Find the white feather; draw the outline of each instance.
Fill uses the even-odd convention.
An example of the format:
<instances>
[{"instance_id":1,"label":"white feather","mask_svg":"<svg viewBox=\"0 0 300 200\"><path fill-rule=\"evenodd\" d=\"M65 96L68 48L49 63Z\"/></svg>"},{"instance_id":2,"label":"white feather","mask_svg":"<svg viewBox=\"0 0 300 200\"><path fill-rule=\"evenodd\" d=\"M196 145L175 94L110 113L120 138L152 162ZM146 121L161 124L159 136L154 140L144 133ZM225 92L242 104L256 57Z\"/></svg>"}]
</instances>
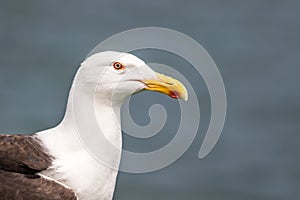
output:
<instances>
[{"instance_id":1,"label":"white feather","mask_svg":"<svg viewBox=\"0 0 300 200\"><path fill-rule=\"evenodd\" d=\"M54 158L52 165L49 169L45 170L41 174L71 188L76 194L79 200L111 200L113 196L119 164L121 156L122 142L120 123L120 109L125 98L137 90L140 90L145 86L139 82L128 82L122 80L156 78L155 74L143 61L132 55L128 54L121 54L117 52L104 52L92 56L83 62L75 78L70 94L65 117L61 123L57 127L38 133L38 136L44 144L46 148ZM102 83L96 92L95 114L98 123L103 131L106 138L116 147L120 150L116 155L112 155L114 163L113 169L97 161L89 153L82 144L76 130L76 125L72 117L74 113L71 101L71 98L75 84L82 84L81 91L83 98L92 98L95 94L86 94L86 91L99 79L96 75L99 71L104 69ZM121 62L129 68L123 75L115 71L110 65L115 61ZM115 98L111 98L111 91L120 85L117 89L117 99ZM117 102L109 102L113 99Z\"/></svg>"}]
</instances>

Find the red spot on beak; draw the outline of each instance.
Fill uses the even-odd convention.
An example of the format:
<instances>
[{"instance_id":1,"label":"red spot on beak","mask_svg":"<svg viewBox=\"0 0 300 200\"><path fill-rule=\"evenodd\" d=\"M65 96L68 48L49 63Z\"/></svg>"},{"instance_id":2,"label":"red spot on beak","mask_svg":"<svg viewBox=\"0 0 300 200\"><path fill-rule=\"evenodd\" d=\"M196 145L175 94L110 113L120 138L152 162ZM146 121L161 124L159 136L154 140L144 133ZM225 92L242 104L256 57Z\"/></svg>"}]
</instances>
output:
<instances>
[{"instance_id":1,"label":"red spot on beak","mask_svg":"<svg viewBox=\"0 0 300 200\"><path fill-rule=\"evenodd\" d=\"M170 97L176 99L180 98L180 96L178 92L176 91L170 91L169 94Z\"/></svg>"}]
</instances>

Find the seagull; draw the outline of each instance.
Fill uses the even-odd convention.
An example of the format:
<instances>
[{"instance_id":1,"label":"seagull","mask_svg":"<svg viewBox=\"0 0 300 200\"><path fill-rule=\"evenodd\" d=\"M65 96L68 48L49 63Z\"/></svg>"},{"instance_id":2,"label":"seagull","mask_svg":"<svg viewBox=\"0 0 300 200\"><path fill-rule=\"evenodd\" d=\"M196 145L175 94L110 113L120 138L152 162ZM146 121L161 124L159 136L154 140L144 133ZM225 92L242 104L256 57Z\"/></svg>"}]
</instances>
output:
<instances>
[{"instance_id":1,"label":"seagull","mask_svg":"<svg viewBox=\"0 0 300 200\"><path fill-rule=\"evenodd\" d=\"M122 143L122 137L119 119L122 105L129 96L144 90L160 92L173 98L187 100L188 96L187 90L182 83L175 79L153 71L144 61L133 55L128 53L112 51L106 51L91 55L82 62L76 74L71 87L64 117L62 121L55 127L28 135L16 134L0 134L0 200L112 200L121 157ZM105 137L110 143L120 150L115 154L105 153L114 161L112 167L98 161L84 146L78 133L76 121L74 117L77 104L73 104L75 91L80 98L87 100L81 102L93 102L95 110L93 114ZM80 107L90 106L82 103ZM103 153L107 150L103 148Z\"/></svg>"}]
</instances>

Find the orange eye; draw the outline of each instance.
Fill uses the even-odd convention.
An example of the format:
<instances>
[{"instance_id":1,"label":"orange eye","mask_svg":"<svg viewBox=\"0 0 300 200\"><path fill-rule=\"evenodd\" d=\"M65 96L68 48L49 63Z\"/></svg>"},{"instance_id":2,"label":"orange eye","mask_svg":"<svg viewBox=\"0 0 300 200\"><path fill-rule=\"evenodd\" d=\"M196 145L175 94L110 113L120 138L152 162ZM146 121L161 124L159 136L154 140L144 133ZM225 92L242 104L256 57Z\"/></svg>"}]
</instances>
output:
<instances>
[{"instance_id":1,"label":"orange eye","mask_svg":"<svg viewBox=\"0 0 300 200\"><path fill-rule=\"evenodd\" d=\"M113 66L116 70L123 70L125 68L124 65L119 62L115 62L114 61Z\"/></svg>"}]
</instances>

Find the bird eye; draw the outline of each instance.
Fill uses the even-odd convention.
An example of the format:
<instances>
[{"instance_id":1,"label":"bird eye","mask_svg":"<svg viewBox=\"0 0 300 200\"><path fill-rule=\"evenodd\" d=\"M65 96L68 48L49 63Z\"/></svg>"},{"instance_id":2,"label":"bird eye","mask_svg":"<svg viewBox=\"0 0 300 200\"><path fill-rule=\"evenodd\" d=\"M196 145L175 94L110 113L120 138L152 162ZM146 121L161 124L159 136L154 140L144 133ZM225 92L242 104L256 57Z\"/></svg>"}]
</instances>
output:
<instances>
[{"instance_id":1,"label":"bird eye","mask_svg":"<svg viewBox=\"0 0 300 200\"><path fill-rule=\"evenodd\" d=\"M123 70L125 68L124 65L119 62L115 62L114 61L113 66L116 70Z\"/></svg>"}]
</instances>

